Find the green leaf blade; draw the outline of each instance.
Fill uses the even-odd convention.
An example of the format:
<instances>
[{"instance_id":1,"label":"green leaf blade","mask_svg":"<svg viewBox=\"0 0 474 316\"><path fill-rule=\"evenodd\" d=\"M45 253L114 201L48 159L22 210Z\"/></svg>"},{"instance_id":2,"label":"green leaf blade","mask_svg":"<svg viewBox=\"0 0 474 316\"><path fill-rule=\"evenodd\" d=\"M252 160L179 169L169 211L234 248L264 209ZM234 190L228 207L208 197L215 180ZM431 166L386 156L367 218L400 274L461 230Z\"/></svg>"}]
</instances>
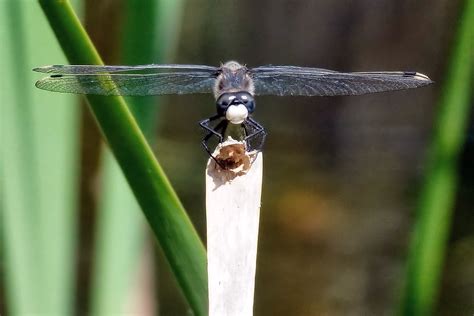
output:
<instances>
[{"instance_id":1,"label":"green leaf blade","mask_svg":"<svg viewBox=\"0 0 474 316\"><path fill-rule=\"evenodd\" d=\"M101 130L124 173L145 215L166 256L182 290L196 315L205 315L207 311L207 289L206 256L204 247L177 196L159 164L156 160L141 131L122 97L113 97L88 96L89 105L99 125ZM70 63L75 64L102 64L101 60L67 1L40 0L41 5Z\"/></svg>"}]
</instances>

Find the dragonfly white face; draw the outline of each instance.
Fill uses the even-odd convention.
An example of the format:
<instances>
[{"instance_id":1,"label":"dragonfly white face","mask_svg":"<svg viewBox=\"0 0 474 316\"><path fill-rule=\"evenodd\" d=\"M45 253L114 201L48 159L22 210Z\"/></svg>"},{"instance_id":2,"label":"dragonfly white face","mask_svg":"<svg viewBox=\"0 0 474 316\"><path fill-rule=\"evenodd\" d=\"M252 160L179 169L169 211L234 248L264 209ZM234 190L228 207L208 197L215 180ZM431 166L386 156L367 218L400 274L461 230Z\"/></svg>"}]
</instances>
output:
<instances>
[{"instance_id":1,"label":"dragonfly white face","mask_svg":"<svg viewBox=\"0 0 474 316\"><path fill-rule=\"evenodd\" d=\"M226 119L232 123L233 124L242 124L247 118L249 113L245 105L241 104L237 104L237 105L230 106L227 110L225 115Z\"/></svg>"}]
</instances>

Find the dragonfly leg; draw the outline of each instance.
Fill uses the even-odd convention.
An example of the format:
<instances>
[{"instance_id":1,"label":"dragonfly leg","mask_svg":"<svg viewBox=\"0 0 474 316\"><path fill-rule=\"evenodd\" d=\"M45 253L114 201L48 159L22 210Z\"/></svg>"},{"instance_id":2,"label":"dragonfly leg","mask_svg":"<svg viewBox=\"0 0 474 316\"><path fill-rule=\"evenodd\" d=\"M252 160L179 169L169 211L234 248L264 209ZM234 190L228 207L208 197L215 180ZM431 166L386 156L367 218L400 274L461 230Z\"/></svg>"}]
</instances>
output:
<instances>
[{"instance_id":1,"label":"dragonfly leg","mask_svg":"<svg viewBox=\"0 0 474 316\"><path fill-rule=\"evenodd\" d=\"M223 139L222 134L217 131L217 130L221 128L219 125L221 125L223 121L222 121L214 127L211 126L210 123L222 117L223 116L217 115L201 121L200 120L199 124L202 128L209 132L209 134L213 134L217 136L219 139L221 143Z\"/></svg>"},{"instance_id":2,"label":"dragonfly leg","mask_svg":"<svg viewBox=\"0 0 474 316\"><path fill-rule=\"evenodd\" d=\"M255 149L258 151L262 151L265 141L267 133L262 125L257 122L250 117L249 116L244 124L244 126L247 132L248 126L246 125L250 125L252 128L252 132L249 133L245 138L246 143L250 150L254 149L253 147L249 145L249 141L261 135L261 139Z\"/></svg>"},{"instance_id":3,"label":"dragonfly leg","mask_svg":"<svg viewBox=\"0 0 474 316\"><path fill-rule=\"evenodd\" d=\"M210 123L222 117L217 115L210 118L200 121L199 124L202 128L209 132L203 139L201 143L204 148L210 157L219 165L223 168L224 168L224 166L220 164L217 160L213 155L210 148L209 147L208 143L212 136L217 136L219 140L220 144L223 141L222 130L224 130L227 123L227 121L223 120L220 122L214 127L211 126Z\"/></svg>"}]
</instances>

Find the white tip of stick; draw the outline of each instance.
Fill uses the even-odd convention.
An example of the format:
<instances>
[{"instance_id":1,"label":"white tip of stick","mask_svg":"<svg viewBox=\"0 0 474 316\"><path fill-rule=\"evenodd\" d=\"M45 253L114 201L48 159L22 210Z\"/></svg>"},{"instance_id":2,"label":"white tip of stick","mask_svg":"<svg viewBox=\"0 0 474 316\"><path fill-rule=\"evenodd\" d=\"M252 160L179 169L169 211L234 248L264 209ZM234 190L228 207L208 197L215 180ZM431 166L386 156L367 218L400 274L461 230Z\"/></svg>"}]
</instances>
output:
<instances>
[{"instance_id":1,"label":"white tip of stick","mask_svg":"<svg viewBox=\"0 0 474 316\"><path fill-rule=\"evenodd\" d=\"M244 143L230 140L221 144L215 153L219 164L210 159L206 173L206 198L207 232L208 273L209 291L209 316L249 316L253 315L253 306L260 208L261 200L262 174L262 153L246 153ZM228 168L221 168L220 164Z\"/></svg>"}]
</instances>

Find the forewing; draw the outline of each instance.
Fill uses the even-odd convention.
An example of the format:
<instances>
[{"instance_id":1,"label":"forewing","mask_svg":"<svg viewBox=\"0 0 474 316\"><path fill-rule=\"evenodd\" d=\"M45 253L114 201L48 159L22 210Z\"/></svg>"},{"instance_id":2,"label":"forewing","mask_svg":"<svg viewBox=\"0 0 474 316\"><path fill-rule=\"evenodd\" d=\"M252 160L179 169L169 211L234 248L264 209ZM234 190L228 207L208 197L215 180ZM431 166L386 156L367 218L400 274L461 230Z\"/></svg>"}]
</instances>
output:
<instances>
[{"instance_id":1,"label":"forewing","mask_svg":"<svg viewBox=\"0 0 474 316\"><path fill-rule=\"evenodd\" d=\"M215 76L212 72L194 71L187 71L185 72L145 74L119 74L114 72L105 74L55 74L37 81L35 86L41 89L58 92L84 94L107 95L140 96L152 95L177 94L211 93L215 82Z\"/></svg>"},{"instance_id":2,"label":"forewing","mask_svg":"<svg viewBox=\"0 0 474 316\"><path fill-rule=\"evenodd\" d=\"M433 82L427 76L420 73L412 72L362 72L344 73L324 69L289 66L264 66L250 69L250 74L254 81L255 95L303 96L326 96L349 95L360 95L379 92L415 88L427 85Z\"/></svg>"},{"instance_id":3,"label":"forewing","mask_svg":"<svg viewBox=\"0 0 474 316\"><path fill-rule=\"evenodd\" d=\"M215 73L220 69L212 66L200 65L172 64L149 64L147 65L125 66L114 66L92 65L52 65L35 68L33 70L40 73L61 74L98 74L122 72L131 73L146 73L169 72L179 72L177 71L192 72Z\"/></svg>"}]
</instances>

